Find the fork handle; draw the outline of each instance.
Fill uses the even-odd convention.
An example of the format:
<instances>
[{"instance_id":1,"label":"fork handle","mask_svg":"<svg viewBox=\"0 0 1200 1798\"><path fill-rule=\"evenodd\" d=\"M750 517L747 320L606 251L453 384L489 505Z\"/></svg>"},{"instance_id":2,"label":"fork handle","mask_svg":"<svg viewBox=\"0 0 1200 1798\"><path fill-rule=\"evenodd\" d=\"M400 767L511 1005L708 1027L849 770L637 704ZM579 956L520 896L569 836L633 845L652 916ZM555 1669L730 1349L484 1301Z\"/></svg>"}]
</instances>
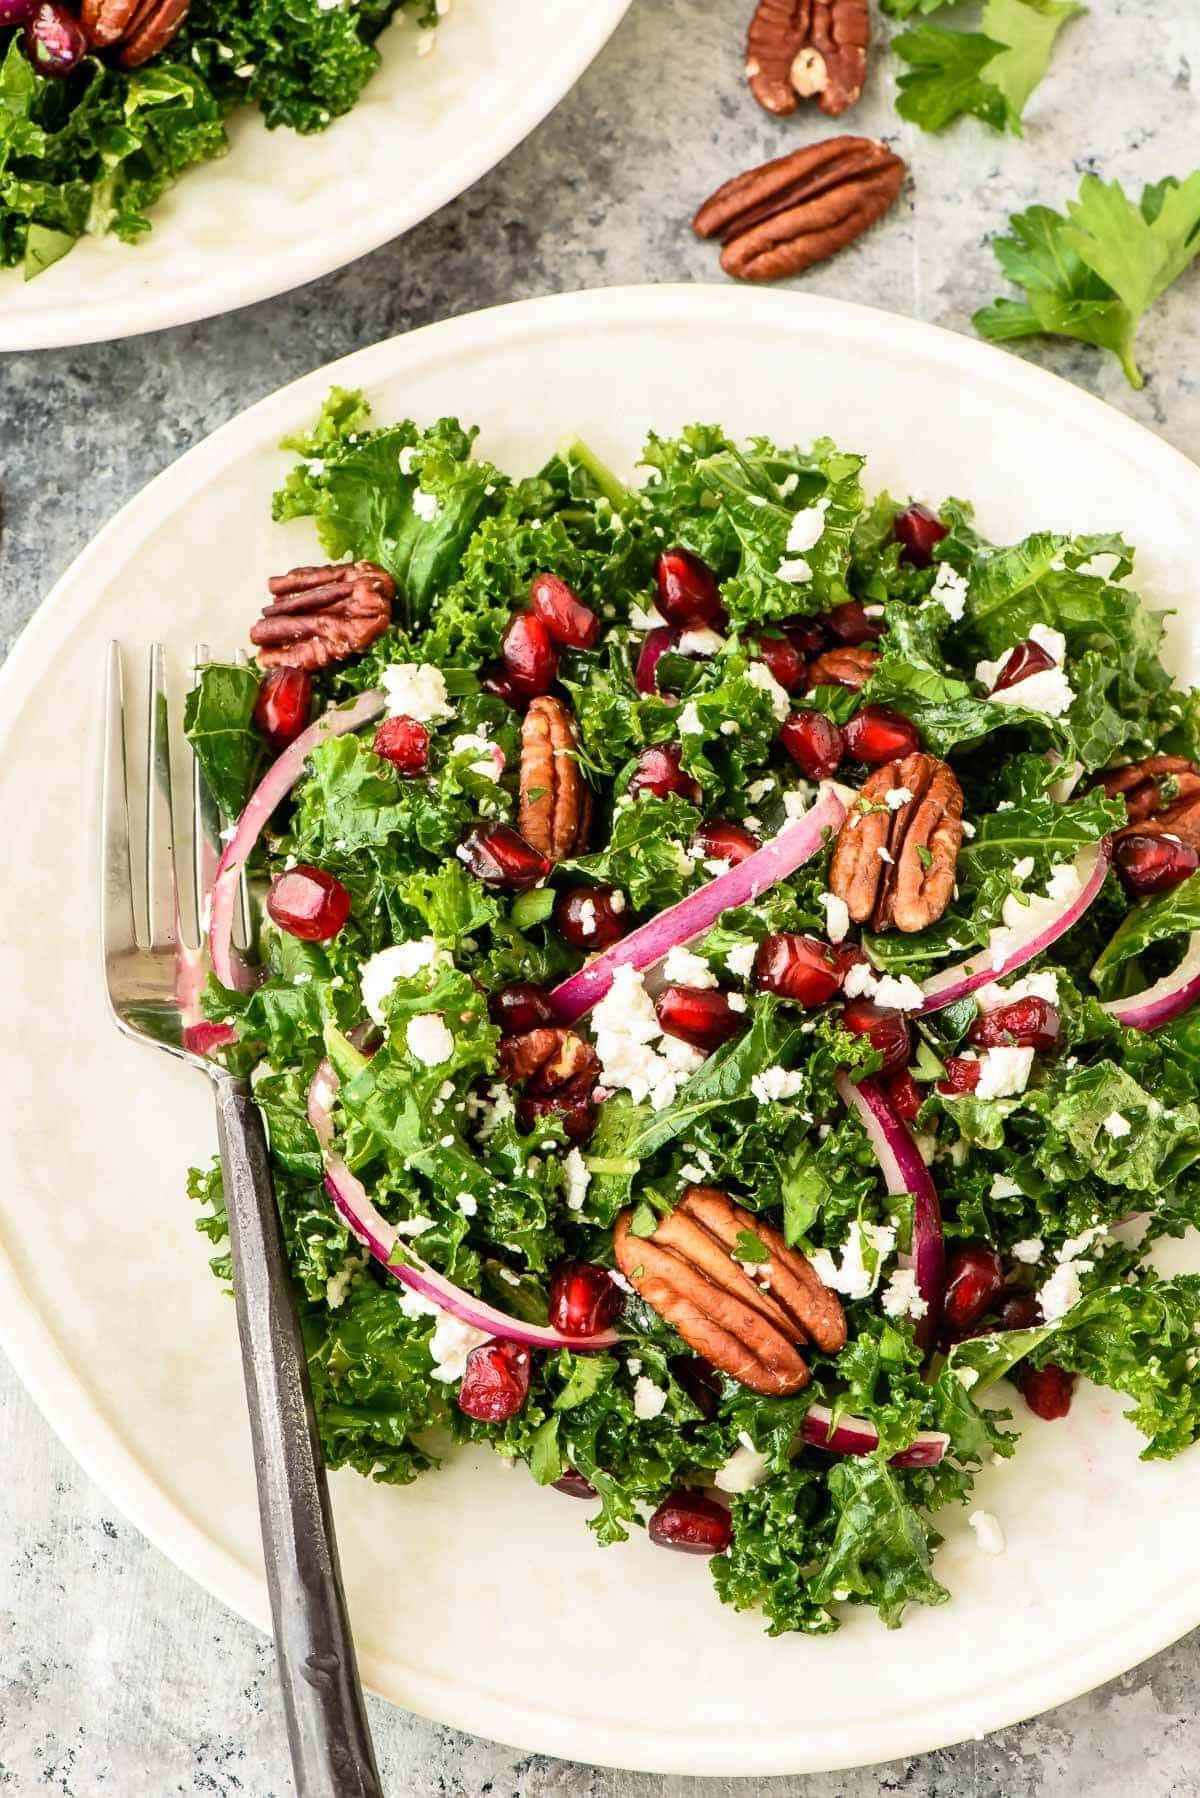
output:
<instances>
[{"instance_id":1,"label":"fork handle","mask_svg":"<svg viewBox=\"0 0 1200 1798\"><path fill-rule=\"evenodd\" d=\"M247 1083L215 1067L212 1072L234 1276L233 1280L256 1469L265 1562L297 1798L382 1798L343 1590L333 1522L304 1349L275 1198L264 1128Z\"/></svg>"}]
</instances>

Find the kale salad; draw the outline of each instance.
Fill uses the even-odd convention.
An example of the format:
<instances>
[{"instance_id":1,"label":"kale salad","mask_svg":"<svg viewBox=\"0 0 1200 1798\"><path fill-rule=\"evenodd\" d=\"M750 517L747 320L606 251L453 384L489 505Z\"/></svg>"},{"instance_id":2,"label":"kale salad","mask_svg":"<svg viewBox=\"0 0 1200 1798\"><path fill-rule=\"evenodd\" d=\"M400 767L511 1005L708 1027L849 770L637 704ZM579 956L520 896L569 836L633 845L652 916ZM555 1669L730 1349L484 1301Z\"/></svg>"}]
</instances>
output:
<instances>
[{"instance_id":1,"label":"kale salad","mask_svg":"<svg viewBox=\"0 0 1200 1798\"><path fill-rule=\"evenodd\" d=\"M798 450L700 425L649 441L629 482L575 441L521 480L480 459L458 421L374 426L362 395L335 389L274 502L276 520L313 519L329 563L276 575L251 635L256 665L209 664L189 697L188 735L228 825L211 898L209 978L185 1040L249 1077L265 1122L328 1464L403 1486L466 1443L484 1444L569 1498L605 1546L644 1528L661 1548L706 1556L720 1600L761 1610L770 1631L832 1632L852 1604L897 1625L908 1605L946 1602L935 1559L948 1506L962 1508L984 1552L1004 1550L1003 1524L971 1498L975 1476L1041 1428L1065 1430L1082 1380L1119 1393L1150 1458L1176 1455L1200 1432L1200 1277L1157 1272L1152 1250L1200 1219L1200 707L1158 659L1163 622L1129 587L1134 555L1119 536L1038 532L1005 547L984 541L961 499L937 507L866 495L862 458L824 441ZM203 1230L220 1252L225 1229L220 1168L190 1175ZM243 893L264 899L253 953L235 946Z\"/></svg>"},{"instance_id":2,"label":"kale salad","mask_svg":"<svg viewBox=\"0 0 1200 1798\"><path fill-rule=\"evenodd\" d=\"M28 280L59 260L81 236L111 234L131 244L150 228L149 212L166 189L191 166L221 156L228 148L226 120L242 104L258 108L268 127L316 133L352 108L381 61L375 40L401 8L427 30L417 48L432 47L438 0L154 0L82 0L78 7L59 0L0 0L0 267L22 267Z\"/></svg>"}]
</instances>

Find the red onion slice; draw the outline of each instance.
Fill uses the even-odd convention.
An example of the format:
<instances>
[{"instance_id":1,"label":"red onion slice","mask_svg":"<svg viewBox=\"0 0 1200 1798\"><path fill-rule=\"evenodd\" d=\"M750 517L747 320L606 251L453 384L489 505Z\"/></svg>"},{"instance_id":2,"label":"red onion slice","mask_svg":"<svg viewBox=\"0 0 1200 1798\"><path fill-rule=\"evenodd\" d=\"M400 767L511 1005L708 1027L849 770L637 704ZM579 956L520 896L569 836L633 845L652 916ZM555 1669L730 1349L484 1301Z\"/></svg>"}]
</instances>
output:
<instances>
[{"instance_id":1,"label":"red onion slice","mask_svg":"<svg viewBox=\"0 0 1200 1798\"><path fill-rule=\"evenodd\" d=\"M832 787L825 787L814 806L800 818L788 823L779 833L741 863L719 875L612 946L550 992L550 1002L563 1024L575 1023L607 994L617 968L627 964L642 972L662 960L674 946L686 944L704 935L724 911L749 903L804 864L822 847L826 831L838 828L845 815L845 806Z\"/></svg>"},{"instance_id":2,"label":"red onion slice","mask_svg":"<svg viewBox=\"0 0 1200 1798\"><path fill-rule=\"evenodd\" d=\"M657 664L663 656L678 643L680 632L671 626L659 626L649 631L644 638L635 669L634 679L637 690L642 694L671 699L671 695L659 694L656 677Z\"/></svg>"},{"instance_id":3,"label":"red onion slice","mask_svg":"<svg viewBox=\"0 0 1200 1798\"><path fill-rule=\"evenodd\" d=\"M213 882L209 944L210 959L218 980L228 988L245 991L255 983L253 973L232 948L233 917L240 873L273 812L299 779L308 755L326 739L354 731L383 711L386 697L378 690L367 690L345 708L327 710L283 751L267 772L248 801L221 856Z\"/></svg>"},{"instance_id":4,"label":"red onion slice","mask_svg":"<svg viewBox=\"0 0 1200 1798\"><path fill-rule=\"evenodd\" d=\"M331 1111L339 1082L329 1061L323 1061L309 1086L307 1114L324 1152L326 1188L344 1222L374 1258L395 1280L461 1321L490 1335L540 1349L569 1348L578 1353L613 1347L620 1339L616 1330L608 1329L586 1338L568 1336L549 1327L533 1325L510 1316L460 1288L428 1265L408 1243L404 1246L405 1263L392 1260L401 1236L374 1206L361 1182L332 1150L333 1133Z\"/></svg>"},{"instance_id":5,"label":"red onion slice","mask_svg":"<svg viewBox=\"0 0 1200 1798\"><path fill-rule=\"evenodd\" d=\"M1200 931L1190 934L1184 957L1176 969L1149 987L1134 995L1102 1004L1100 1008L1126 1027L1148 1032L1174 1020L1200 999Z\"/></svg>"},{"instance_id":6,"label":"red onion slice","mask_svg":"<svg viewBox=\"0 0 1200 1798\"><path fill-rule=\"evenodd\" d=\"M940 1320L945 1278L945 1254L940 1205L934 1182L905 1123L901 1120L874 1079L867 1078L855 1085L843 1069L835 1078L840 1098L859 1115L881 1168L889 1195L913 1195L912 1258L918 1295L926 1302L926 1312L915 1324L914 1338L923 1349L931 1345Z\"/></svg>"},{"instance_id":7,"label":"red onion slice","mask_svg":"<svg viewBox=\"0 0 1200 1798\"><path fill-rule=\"evenodd\" d=\"M873 1425L857 1416L843 1416L834 1424L832 1411L824 1405L812 1404L800 1424L800 1436L804 1443L834 1453L868 1456L878 1448L879 1436ZM944 1459L949 1447L948 1433L922 1430L908 1447L889 1458L889 1465L901 1468L931 1467Z\"/></svg>"},{"instance_id":8,"label":"red onion slice","mask_svg":"<svg viewBox=\"0 0 1200 1798\"><path fill-rule=\"evenodd\" d=\"M1057 913L1047 916L1047 902L1032 902L1029 920L1009 928L1010 943L998 953L994 945L987 946L963 962L935 974L922 984L926 997L922 1013L937 1011L973 993L978 987L1004 978L1046 950L1080 920L1102 889L1109 867L1110 847L1108 838L1083 848L1073 862L1079 885L1075 896L1063 902Z\"/></svg>"}]
</instances>

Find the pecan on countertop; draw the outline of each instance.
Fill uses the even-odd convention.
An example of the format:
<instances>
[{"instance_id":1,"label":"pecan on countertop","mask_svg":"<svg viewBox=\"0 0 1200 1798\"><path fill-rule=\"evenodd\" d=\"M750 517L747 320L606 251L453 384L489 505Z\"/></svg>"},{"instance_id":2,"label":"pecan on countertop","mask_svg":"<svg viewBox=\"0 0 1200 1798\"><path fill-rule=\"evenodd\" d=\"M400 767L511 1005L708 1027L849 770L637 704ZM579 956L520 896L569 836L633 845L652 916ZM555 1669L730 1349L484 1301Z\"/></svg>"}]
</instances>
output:
<instances>
[{"instance_id":1,"label":"pecan on countertop","mask_svg":"<svg viewBox=\"0 0 1200 1798\"><path fill-rule=\"evenodd\" d=\"M945 762L921 751L880 766L865 783L840 828L830 866L829 889L844 900L854 923L867 924L877 933L894 927L905 933L919 932L942 916L953 895L957 861L963 835L961 818L963 798L959 781Z\"/></svg>"},{"instance_id":2,"label":"pecan on countertop","mask_svg":"<svg viewBox=\"0 0 1200 1798\"><path fill-rule=\"evenodd\" d=\"M387 572L369 561L297 568L268 582L273 601L250 631L250 640L258 650L258 661L262 667L292 666L316 673L365 650L390 626L394 582Z\"/></svg>"},{"instance_id":3,"label":"pecan on countertop","mask_svg":"<svg viewBox=\"0 0 1200 1798\"><path fill-rule=\"evenodd\" d=\"M188 12L190 0L83 0L80 21L90 47L96 50L116 48L118 65L127 70L141 66L168 46L177 34Z\"/></svg>"},{"instance_id":4,"label":"pecan on countertop","mask_svg":"<svg viewBox=\"0 0 1200 1798\"><path fill-rule=\"evenodd\" d=\"M765 109L775 115L791 114L802 99L816 98L823 113L835 118L859 98L865 81L870 30L867 0L759 0L748 30L745 72L754 96Z\"/></svg>"},{"instance_id":5,"label":"pecan on countertop","mask_svg":"<svg viewBox=\"0 0 1200 1798\"><path fill-rule=\"evenodd\" d=\"M523 720L519 784L519 827L522 837L554 862L579 853L586 845L592 811L592 795L578 762L578 737L574 717L563 700L549 694L532 700Z\"/></svg>"},{"instance_id":6,"label":"pecan on countertop","mask_svg":"<svg viewBox=\"0 0 1200 1798\"><path fill-rule=\"evenodd\" d=\"M798 1346L810 1340L828 1353L837 1353L846 1343L845 1316L837 1296L824 1287L806 1258L787 1246L779 1232L714 1188L688 1187L675 1211L659 1222L652 1238L635 1237L630 1230L631 1211L621 1213L614 1228L614 1251L618 1267L642 1297L699 1354L717 1368L755 1391L778 1396L798 1391L807 1384L810 1372ZM743 1231L757 1239L769 1258L748 1268L732 1256Z\"/></svg>"},{"instance_id":7,"label":"pecan on countertop","mask_svg":"<svg viewBox=\"0 0 1200 1798\"><path fill-rule=\"evenodd\" d=\"M905 163L883 145L864 137L840 136L797 150L727 181L697 211L693 223L697 235L722 241L721 266L734 278L766 282L798 273L845 248L892 207L907 173Z\"/></svg>"}]
</instances>

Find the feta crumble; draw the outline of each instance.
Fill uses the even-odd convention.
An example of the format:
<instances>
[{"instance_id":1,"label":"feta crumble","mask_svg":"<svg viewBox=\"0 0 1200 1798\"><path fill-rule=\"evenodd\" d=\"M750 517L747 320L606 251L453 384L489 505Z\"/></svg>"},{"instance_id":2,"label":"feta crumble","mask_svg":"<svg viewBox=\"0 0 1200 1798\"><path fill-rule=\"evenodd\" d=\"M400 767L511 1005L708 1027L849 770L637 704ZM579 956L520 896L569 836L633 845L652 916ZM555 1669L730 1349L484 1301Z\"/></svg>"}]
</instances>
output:
<instances>
[{"instance_id":1,"label":"feta crumble","mask_svg":"<svg viewBox=\"0 0 1200 1798\"><path fill-rule=\"evenodd\" d=\"M968 591L968 579L946 562L940 562L929 600L941 604L952 622L959 622L963 618Z\"/></svg>"},{"instance_id":2,"label":"feta crumble","mask_svg":"<svg viewBox=\"0 0 1200 1798\"><path fill-rule=\"evenodd\" d=\"M907 1316L915 1320L923 1318L928 1310L928 1303L917 1291L915 1270L911 1268L897 1268L891 1275L883 1293L881 1303L884 1314L896 1318Z\"/></svg>"},{"instance_id":3,"label":"feta crumble","mask_svg":"<svg viewBox=\"0 0 1200 1798\"><path fill-rule=\"evenodd\" d=\"M563 1159L563 1166L565 1181L565 1197L568 1208L576 1212L582 1209L590 1182L591 1174L578 1147L573 1147Z\"/></svg>"},{"instance_id":4,"label":"feta crumble","mask_svg":"<svg viewBox=\"0 0 1200 1798\"><path fill-rule=\"evenodd\" d=\"M424 522L433 523L441 512L441 503L436 497L419 486L413 491L412 504L414 514Z\"/></svg>"},{"instance_id":5,"label":"feta crumble","mask_svg":"<svg viewBox=\"0 0 1200 1798\"><path fill-rule=\"evenodd\" d=\"M431 936L393 946L378 952L363 963L360 972L360 982L364 1006L372 1021L382 1026L386 1024L386 1004L397 982L403 979L410 979L421 971L450 961L450 957Z\"/></svg>"},{"instance_id":6,"label":"feta crumble","mask_svg":"<svg viewBox=\"0 0 1200 1798\"><path fill-rule=\"evenodd\" d=\"M658 1417L663 1411L667 1398L667 1390L645 1375L639 1375L635 1381L633 1407L635 1415L640 1421L649 1421Z\"/></svg>"},{"instance_id":7,"label":"feta crumble","mask_svg":"<svg viewBox=\"0 0 1200 1798\"><path fill-rule=\"evenodd\" d=\"M680 735L696 735L703 734L705 728L699 717L695 702L689 701L683 708L678 717L678 731Z\"/></svg>"},{"instance_id":8,"label":"feta crumble","mask_svg":"<svg viewBox=\"0 0 1200 1798\"><path fill-rule=\"evenodd\" d=\"M684 945L676 945L668 953L662 965L662 972L667 982L703 989L715 988L718 983L706 960Z\"/></svg>"},{"instance_id":9,"label":"feta crumble","mask_svg":"<svg viewBox=\"0 0 1200 1798\"><path fill-rule=\"evenodd\" d=\"M1103 1128L1110 1137L1119 1140L1131 1134L1132 1126L1127 1118L1119 1112L1113 1111L1103 1120Z\"/></svg>"},{"instance_id":10,"label":"feta crumble","mask_svg":"<svg viewBox=\"0 0 1200 1798\"><path fill-rule=\"evenodd\" d=\"M727 968L738 978L747 979L751 976L758 947L756 942L751 941L736 945L727 952L725 959Z\"/></svg>"},{"instance_id":11,"label":"feta crumble","mask_svg":"<svg viewBox=\"0 0 1200 1798\"><path fill-rule=\"evenodd\" d=\"M426 1065L434 1066L450 1059L454 1049L454 1039L443 1018L435 1013L417 1015L409 1019L406 1029L406 1042L409 1053L417 1060Z\"/></svg>"},{"instance_id":12,"label":"feta crumble","mask_svg":"<svg viewBox=\"0 0 1200 1798\"><path fill-rule=\"evenodd\" d=\"M595 1008L592 1017L596 1048L600 1059L602 1084L612 1089L624 1088L639 1103L648 1100L655 1111L672 1104L681 1083L703 1063L704 1056L689 1044L664 1034L638 971L627 965L616 968L610 990Z\"/></svg>"},{"instance_id":13,"label":"feta crumble","mask_svg":"<svg viewBox=\"0 0 1200 1798\"><path fill-rule=\"evenodd\" d=\"M799 1072L776 1065L767 1068L754 1075L751 1081L751 1093L763 1104L792 1098L803 1090L805 1077Z\"/></svg>"},{"instance_id":14,"label":"feta crumble","mask_svg":"<svg viewBox=\"0 0 1200 1798\"><path fill-rule=\"evenodd\" d=\"M763 1483L770 1475L770 1459L756 1450L748 1432L739 1432L739 1446L715 1472L713 1482L717 1489L730 1494L744 1493Z\"/></svg>"},{"instance_id":15,"label":"feta crumble","mask_svg":"<svg viewBox=\"0 0 1200 1798\"><path fill-rule=\"evenodd\" d=\"M975 1092L977 1098L985 1100L1016 1096L1025 1091L1033 1064L1034 1050L1030 1047L996 1047L987 1049L980 1058L981 1073Z\"/></svg>"},{"instance_id":16,"label":"feta crumble","mask_svg":"<svg viewBox=\"0 0 1200 1798\"><path fill-rule=\"evenodd\" d=\"M808 1259L824 1285L852 1299L860 1299L869 1295L876 1286L882 1264L895 1247L896 1231L894 1226L855 1222L852 1226L840 1251L840 1259L837 1263L828 1250L815 1250ZM874 1262L873 1269L867 1266L868 1253Z\"/></svg>"},{"instance_id":17,"label":"feta crumble","mask_svg":"<svg viewBox=\"0 0 1200 1798\"><path fill-rule=\"evenodd\" d=\"M452 716L453 708L449 705L445 679L441 671L432 665L423 663L397 663L384 668L380 680L386 697L386 709L389 717L406 716L423 723Z\"/></svg>"},{"instance_id":18,"label":"feta crumble","mask_svg":"<svg viewBox=\"0 0 1200 1798\"><path fill-rule=\"evenodd\" d=\"M844 899L830 892L819 894L819 902L824 910L826 919L826 932L830 942L836 944L843 942L849 930L850 920L847 903Z\"/></svg>"},{"instance_id":19,"label":"feta crumble","mask_svg":"<svg viewBox=\"0 0 1200 1798\"><path fill-rule=\"evenodd\" d=\"M1013 1244L1011 1252L1015 1260L1027 1265L1033 1265L1040 1261L1044 1253L1045 1247L1043 1238L1038 1237L1023 1239Z\"/></svg>"},{"instance_id":20,"label":"feta crumble","mask_svg":"<svg viewBox=\"0 0 1200 1798\"><path fill-rule=\"evenodd\" d=\"M771 673L764 662L752 662L745 677L755 686L767 694L770 699L776 720L782 723L790 715L791 703L787 692Z\"/></svg>"},{"instance_id":21,"label":"feta crumble","mask_svg":"<svg viewBox=\"0 0 1200 1798\"><path fill-rule=\"evenodd\" d=\"M989 1512L979 1510L970 1514L968 1522L976 1537L977 1545L982 1552L994 1555L1004 1552L1006 1545L1004 1534L997 1518Z\"/></svg>"}]
</instances>

